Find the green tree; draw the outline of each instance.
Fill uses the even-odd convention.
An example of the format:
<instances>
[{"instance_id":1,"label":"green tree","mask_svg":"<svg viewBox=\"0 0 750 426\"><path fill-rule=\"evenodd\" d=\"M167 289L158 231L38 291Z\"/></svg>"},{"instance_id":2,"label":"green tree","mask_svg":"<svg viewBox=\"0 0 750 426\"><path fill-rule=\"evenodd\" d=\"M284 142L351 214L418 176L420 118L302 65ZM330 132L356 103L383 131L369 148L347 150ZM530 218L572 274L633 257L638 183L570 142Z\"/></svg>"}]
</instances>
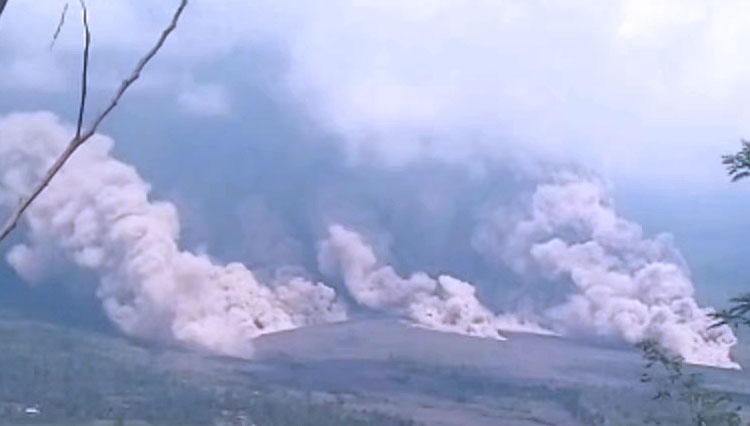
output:
<instances>
[{"instance_id":1,"label":"green tree","mask_svg":"<svg viewBox=\"0 0 750 426\"><path fill-rule=\"evenodd\" d=\"M726 309L722 310L715 314L715 316L718 321L716 326L724 325L726 324L736 328L743 326L747 326L750 327L750 294L744 294L730 299L730 307Z\"/></svg>"},{"instance_id":2,"label":"green tree","mask_svg":"<svg viewBox=\"0 0 750 426\"><path fill-rule=\"evenodd\" d=\"M750 141L743 139L741 142L742 146L739 152L722 156L722 163L727 167L727 171L733 182L741 180L750 176Z\"/></svg>"},{"instance_id":3,"label":"green tree","mask_svg":"<svg viewBox=\"0 0 750 426\"><path fill-rule=\"evenodd\" d=\"M742 421L740 414L741 407L733 403L728 393L707 389L703 384L702 375L695 373L686 373L684 359L678 355L671 355L655 341L647 340L638 345L643 353L643 357L646 362L645 371L641 377L641 382L654 384L656 388L654 400L671 401L677 405L678 412L688 412L690 426L740 426ZM649 418L646 422L654 424L663 424L662 416L655 415Z\"/></svg>"},{"instance_id":4,"label":"green tree","mask_svg":"<svg viewBox=\"0 0 750 426\"><path fill-rule=\"evenodd\" d=\"M746 326L750 326L750 292L749 293L730 299L730 307L717 313L716 316L719 325L727 324L734 327ZM732 182L736 182L744 179L750 177L750 141L742 139L741 144L741 148L737 153L722 156L722 162L726 167Z\"/></svg>"},{"instance_id":5,"label":"green tree","mask_svg":"<svg viewBox=\"0 0 750 426\"><path fill-rule=\"evenodd\" d=\"M676 400L688 406L691 424L695 426L713 426L717 425L738 426L741 422L740 411L742 407L734 406L728 394L705 389L701 384L701 376L697 374L684 374L684 360L679 356L670 355L654 341L647 341L638 345L643 352L643 356L646 361L645 371L640 380L645 383L656 383L657 389L654 399L665 400ZM750 293L730 299L730 307L713 314L717 321L713 326L729 325L733 327L750 326ZM750 177L750 141L742 139L740 150L736 153L722 156L722 160L733 183ZM660 424L659 420L651 418L652 422Z\"/></svg>"}]
</instances>

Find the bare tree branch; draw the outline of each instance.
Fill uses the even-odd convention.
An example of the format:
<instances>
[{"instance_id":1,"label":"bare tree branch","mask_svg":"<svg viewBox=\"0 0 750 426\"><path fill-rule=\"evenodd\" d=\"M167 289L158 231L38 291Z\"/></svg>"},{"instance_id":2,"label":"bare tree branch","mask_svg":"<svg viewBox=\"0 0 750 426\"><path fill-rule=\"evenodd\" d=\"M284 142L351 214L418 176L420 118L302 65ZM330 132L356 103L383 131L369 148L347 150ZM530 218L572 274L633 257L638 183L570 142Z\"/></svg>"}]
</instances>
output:
<instances>
[{"instance_id":1,"label":"bare tree branch","mask_svg":"<svg viewBox=\"0 0 750 426\"><path fill-rule=\"evenodd\" d=\"M124 80L112 101L102 114L97 118L89 131L83 138L87 139L93 135L101 123L111 111L115 108L126 91L140 76L142 71L147 64L158 52L162 47L171 33L176 27L181 15L188 3L188 0L182 0L173 17L169 26L162 32L161 36L154 47L140 60L130 77ZM0 241L2 241L2 237L0 234Z\"/></svg>"},{"instance_id":2,"label":"bare tree branch","mask_svg":"<svg viewBox=\"0 0 750 426\"><path fill-rule=\"evenodd\" d=\"M83 57L82 74L81 95L79 107L79 111L77 123L75 140L80 140L81 136L87 96L88 80L88 73L89 55L91 40L91 34L88 19L88 10L84 0L79 0L82 9L83 17L83 22L85 33L84 50ZM64 13L62 18L64 21Z\"/></svg>"},{"instance_id":3,"label":"bare tree branch","mask_svg":"<svg viewBox=\"0 0 750 426\"><path fill-rule=\"evenodd\" d=\"M88 30L86 11L84 6L84 20L87 36L87 42L84 52L84 61L82 97L79 113L79 120L76 135L48 170L41 181L36 185L29 196L22 199L15 211L13 212L0 232L0 243L17 227L18 223L25 212L39 195L45 190L55 176L78 148L93 136L103 121L116 107L127 90L140 76L145 67L163 46L169 36L176 28L180 18L189 0L180 0L180 4L176 10L168 27L164 29L156 43L139 61L130 76L124 80L110 103L100 115L96 117L92 125L86 132L82 132L82 118L85 107L87 70L88 64L88 41L90 37Z\"/></svg>"},{"instance_id":4,"label":"bare tree branch","mask_svg":"<svg viewBox=\"0 0 750 426\"><path fill-rule=\"evenodd\" d=\"M1 16L6 5L8 0L0 0L0 16Z\"/></svg>"},{"instance_id":5,"label":"bare tree branch","mask_svg":"<svg viewBox=\"0 0 750 426\"><path fill-rule=\"evenodd\" d=\"M49 47L50 51L53 48L58 38L65 23L67 12L69 8L69 3L65 3L60 18ZM82 6L85 10L85 5L82 4Z\"/></svg>"}]
</instances>

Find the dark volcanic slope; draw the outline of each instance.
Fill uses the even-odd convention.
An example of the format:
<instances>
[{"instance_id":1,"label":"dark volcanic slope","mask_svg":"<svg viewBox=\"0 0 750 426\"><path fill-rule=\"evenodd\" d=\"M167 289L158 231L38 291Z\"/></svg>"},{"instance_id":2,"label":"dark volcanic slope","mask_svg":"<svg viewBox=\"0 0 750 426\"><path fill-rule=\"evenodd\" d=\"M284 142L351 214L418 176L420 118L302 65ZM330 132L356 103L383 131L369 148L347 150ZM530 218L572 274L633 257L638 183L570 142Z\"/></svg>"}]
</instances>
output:
<instances>
[{"instance_id":1,"label":"dark volcanic slope","mask_svg":"<svg viewBox=\"0 0 750 426\"><path fill-rule=\"evenodd\" d=\"M625 347L596 345L555 337L515 334L504 342L478 339L426 330L391 320L364 320L307 328L265 336L256 340L256 358L252 360L231 359L177 349L148 347L117 336L0 315L0 414L24 424L88 424L96 420L132 419L149 424L239 424L248 419L258 426L389 425L490 426L642 424L646 414L658 411L664 424L685 425L685 408L672 402L666 405L652 401L653 389L639 382L643 364L639 352ZM747 404L748 376L746 372L690 369L704 374L712 388L730 392L736 403ZM17 411L20 404L40 404L44 415L30 420Z\"/></svg>"},{"instance_id":2,"label":"dark volcanic slope","mask_svg":"<svg viewBox=\"0 0 750 426\"><path fill-rule=\"evenodd\" d=\"M364 320L301 329L260 337L256 342L256 358L266 365L288 366L266 371L266 380L303 389L341 395L355 395L348 404L408 416L426 424L455 425L517 425L538 424L567 425L642 424L647 416L657 413L662 424L685 425L690 412L686 405L678 401L654 402L655 385L640 383L645 363L636 348L618 345L600 345L558 337L512 333L507 341L494 341L432 331L391 320ZM746 371L686 367L686 373L700 373L705 387L731 396L735 404L750 405L750 378Z\"/></svg>"},{"instance_id":3,"label":"dark volcanic slope","mask_svg":"<svg viewBox=\"0 0 750 426\"><path fill-rule=\"evenodd\" d=\"M598 345L588 342L559 337L524 334L510 334L506 342L431 331L394 320L363 320L305 328L264 336L256 340L256 358L262 360L286 359L306 362L340 360L365 360L374 361L403 360L449 366L477 368L495 376L521 379L560 380L575 382L631 386L634 378L639 377L644 363L638 350L624 345ZM746 372L726 371L702 368L698 369L709 376L716 375L739 385L750 385L750 378Z\"/></svg>"}]
</instances>

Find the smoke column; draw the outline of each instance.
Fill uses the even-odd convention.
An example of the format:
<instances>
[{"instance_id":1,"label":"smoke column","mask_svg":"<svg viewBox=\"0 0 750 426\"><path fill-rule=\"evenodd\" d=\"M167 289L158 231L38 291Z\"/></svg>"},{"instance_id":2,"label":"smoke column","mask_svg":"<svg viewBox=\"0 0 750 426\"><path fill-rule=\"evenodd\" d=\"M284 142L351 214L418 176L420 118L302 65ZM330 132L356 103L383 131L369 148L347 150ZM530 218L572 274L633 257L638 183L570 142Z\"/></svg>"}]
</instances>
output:
<instances>
[{"instance_id":1,"label":"smoke column","mask_svg":"<svg viewBox=\"0 0 750 426\"><path fill-rule=\"evenodd\" d=\"M317 323L344 320L347 314L331 288L299 278L293 278L273 286L262 283L242 264L217 265L207 257L181 250L178 243L179 222L174 205L149 200L149 187L133 168L110 157L113 140L97 135L77 152L26 215L27 241L12 247L7 256L9 262L21 276L30 281L38 281L52 264L63 259L96 274L99 280L96 291L108 316L127 334L154 339L171 339L181 343L235 356L251 356L251 338L263 334ZM0 207L13 207L20 196L27 194L69 139L72 131L60 124L52 114L41 113L12 115L0 118Z\"/></svg>"},{"instance_id":2,"label":"smoke column","mask_svg":"<svg viewBox=\"0 0 750 426\"><path fill-rule=\"evenodd\" d=\"M150 189L133 168L111 157L112 140L98 135L78 151L25 216L26 240L10 248L6 260L28 282L42 282L57 266L71 263L97 276L96 292L108 316L128 335L176 342L234 356L252 356L251 339L263 334L309 325L344 320L348 314L333 288L296 276L265 284L241 263L219 264L208 257L179 248L180 223L173 204L149 200ZM560 334L581 332L615 336L631 343L653 338L691 363L737 368L729 353L736 340L729 327L712 327L711 310L697 305L688 269L666 235L647 239L639 226L616 215L607 187L595 179L566 175L536 189L528 215L514 222L507 213L481 227L476 237L477 247L490 256L503 260L525 277L540 271L546 280L568 280L574 290L563 302L547 305L540 314ZM372 248L356 232L334 224L319 247L318 261L321 272L341 278L355 302L371 310L394 315L429 329L503 340L503 330L549 334L551 330L512 315L496 315L478 300L474 286L448 275L433 277L421 272L404 279L390 266L380 264ZM0 210L11 208L40 177L69 139L72 132L49 113L0 116Z\"/></svg>"},{"instance_id":3,"label":"smoke column","mask_svg":"<svg viewBox=\"0 0 750 426\"><path fill-rule=\"evenodd\" d=\"M400 277L391 266L380 266L372 249L365 243L360 235L340 225L334 225L329 228L329 237L320 245L319 262L321 270L328 275L341 275L347 289L357 303L374 310L395 314L427 328L485 338L506 340L501 331L511 331L544 334L552 334L548 330L534 323L522 320L512 315L496 315L479 302L473 286L448 275L433 278L422 272L416 273L407 278Z\"/></svg>"},{"instance_id":4,"label":"smoke column","mask_svg":"<svg viewBox=\"0 0 750 426\"><path fill-rule=\"evenodd\" d=\"M670 351L682 356L689 363L732 368L739 366L730 359L730 350L737 340L728 326L712 328L711 309L699 307L694 296L694 288L683 260L666 235L646 239L640 226L617 216L606 186L598 180L571 175L560 176L554 183L539 186L534 194L528 217L508 226L506 213L484 227L477 236L478 247L491 255L501 257L518 272L525 275L539 269L550 279L565 277L571 281L576 291L563 303L545 311L561 332L591 332L604 335L615 335L631 343L654 338Z\"/></svg>"}]
</instances>

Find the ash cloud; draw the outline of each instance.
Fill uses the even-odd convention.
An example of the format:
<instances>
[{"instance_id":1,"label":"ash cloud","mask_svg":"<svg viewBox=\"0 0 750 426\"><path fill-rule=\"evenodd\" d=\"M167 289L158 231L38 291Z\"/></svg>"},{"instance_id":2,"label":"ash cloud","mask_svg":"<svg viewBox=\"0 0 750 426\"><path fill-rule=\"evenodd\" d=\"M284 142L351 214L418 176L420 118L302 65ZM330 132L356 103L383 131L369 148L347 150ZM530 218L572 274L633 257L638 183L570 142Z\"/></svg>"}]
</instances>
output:
<instances>
[{"instance_id":1,"label":"ash cloud","mask_svg":"<svg viewBox=\"0 0 750 426\"><path fill-rule=\"evenodd\" d=\"M732 2L689 13L689 22L666 23L685 7L675 2L664 3L676 12L657 16L632 1L567 5L455 0L430 2L330 1L327 7L219 0L195 3L184 24L193 31L177 32L132 105L123 104L124 125L112 122L120 140L116 155L139 167L140 173L110 157L100 141L61 177L61 195L51 195L27 218L27 240L8 254L16 270L31 282L43 282L72 262L101 277L94 286L110 317L130 334L177 340L227 353L249 353L249 341L260 333L340 319L366 308L427 323L410 305L442 311L458 300L489 323L495 312L520 312L549 321L559 333L600 333L630 342L653 336L694 362L728 366L733 337L726 331L704 332L706 310L696 303L687 267L666 239L639 236L636 225L620 219L623 234L593 235L602 211L612 207L608 196L594 194L602 203L581 204L568 223L544 222L533 207L519 218L511 201L549 177L548 164L582 164L650 184L671 177L723 182L724 177L709 160L733 148L742 126L731 120L746 113L740 88L747 73L735 73L718 82L703 80L715 68L742 69L745 58L707 43L734 13ZM79 34L67 30L54 57L41 54L60 8L29 0L13 14L32 13L34 26L13 17L0 44L12 63L6 85L53 88L79 78L59 71L78 66ZM0 196L8 207L32 183L65 139L65 129L52 118L4 117ZM108 61L127 71L125 56L141 52L170 10L166 3L147 10L138 4L119 0L94 5L101 31L95 31ZM187 112L209 114L211 120L169 116L176 100L160 104L155 98L167 93L179 99L186 87L174 83L174 74L232 96L226 103L218 96L191 96ZM341 281L319 274L316 247L324 240L341 261L353 252L374 253L352 267L361 272L331 271ZM472 248L471 238L488 208L503 204L501 219L482 226L484 258L504 259L504 266L488 265ZM387 279L372 301L350 277ZM344 224L352 243L333 250L332 224ZM0 100L7 110L37 106L25 94ZM102 172L102 185L80 169L108 163L117 173ZM640 297L624 287L652 287L651 301L629 302ZM121 74L108 66L91 71L96 82ZM548 224L528 235L519 230L525 222ZM152 202L147 181L153 182L155 194L175 204ZM680 49L684 39L704 40L700 48ZM100 205L99 191L123 206ZM51 75L17 72L35 68L52 70ZM549 287L528 284L533 279L550 281ZM205 33L223 34L206 44ZM128 234L131 225L150 232ZM395 271L425 271L410 277Z\"/></svg>"},{"instance_id":2,"label":"ash cloud","mask_svg":"<svg viewBox=\"0 0 750 426\"><path fill-rule=\"evenodd\" d=\"M178 342L236 356L251 356L251 338L263 334L318 323L346 319L346 312L338 302L334 291L326 286L297 277L272 285L261 282L243 265L238 263L222 264L214 262L207 256L181 250L179 246L179 219L173 204L153 201L149 198L150 188L132 167L111 157L112 140L102 136L97 137L80 149L29 211L25 221L26 241L11 248L7 255L8 261L21 276L33 282L47 266L47 260L60 260L48 254L51 250L81 268L94 271L98 277L96 292L108 316L127 334L152 339L172 339ZM27 193L68 140L70 133L51 114L9 115L0 120L0 181L3 204L12 206L17 197Z\"/></svg>"},{"instance_id":3,"label":"ash cloud","mask_svg":"<svg viewBox=\"0 0 750 426\"><path fill-rule=\"evenodd\" d=\"M73 265L96 276L93 288L108 317L126 334L152 340L165 340L236 356L252 356L252 339L260 335L315 324L345 320L358 305L374 309L379 305L366 302L356 287L348 286L338 289L315 280L317 265L306 265L302 251L314 252L322 235L315 231L319 226L345 220L363 227L382 248L397 243L406 257L432 245L425 258L438 265L442 248L452 243L432 238L410 244L412 232L430 235L460 218L459 209L448 209L452 197L478 181L458 170L425 167L423 173L408 169L401 171L327 166L314 184L302 185L294 194L310 190L308 204L289 203L288 194L281 198L274 185L265 194L248 197L234 208L242 224L223 238L240 240L235 253L254 266L252 270L240 262L222 262L211 255L210 245L191 252L180 247L181 226L175 204L153 201L150 187L133 167L112 157L113 140L99 135L79 151L29 211L23 224L24 237L6 253L9 264L26 282L44 284L53 275L64 275L65 265ZM392 280L381 294L404 292L403 297L412 301L401 307L395 301L378 307L383 314L401 317L430 328L482 337L502 338L497 328L530 332L548 332L511 316L495 315L478 301L475 286L443 274L436 280L421 272L412 279L401 279L392 272L383 276ZM67 142L71 130L50 113L14 114L0 118L0 197L6 210L35 183ZM454 189L439 195L424 186L425 180L443 180L452 175L462 177L454 180ZM373 254L356 233L332 226L360 243L341 248L339 255L351 257L350 250ZM406 177L412 178L395 197L391 186L377 182L383 176L392 184ZM421 281L433 290L422 292L410 286ZM407 220L400 219L412 208L423 209ZM438 213L433 220L419 220L430 211ZM471 252L469 244L462 244L464 255ZM403 264L419 263L419 257ZM367 263L354 268L373 268ZM468 229L470 221L458 228Z\"/></svg>"},{"instance_id":4,"label":"ash cloud","mask_svg":"<svg viewBox=\"0 0 750 426\"><path fill-rule=\"evenodd\" d=\"M296 169L300 183L308 172L316 176L313 182L280 194L278 185L234 205L239 218L248 221L222 238L239 240L245 262L224 262L211 256L211 246L200 252L181 249L179 216L172 203L152 201L150 187L133 167L111 157L112 140L98 135L74 157L25 218L25 239L11 248L6 258L19 275L30 282L45 281L45 273L67 262L96 275L95 291L108 317L124 332L134 336L172 341L235 356L252 356L252 339L262 334L351 318L365 310L399 318L436 330L502 340L505 331L566 334L587 333L614 336L632 344L652 337L693 363L736 368L729 353L736 340L728 328L711 328L710 310L697 304L687 268L667 237L646 238L638 225L618 217L605 187L599 180L568 175L538 187L525 217L508 214L508 197L530 184L520 179L497 180L504 172L480 176L459 172L452 166L385 168L380 166L360 167L326 157L329 167ZM0 199L6 208L29 189L65 144L71 131L50 114L14 114L0 119ZM570 283L553 303L530 292L531 306L503 303L499 295L534 275ZM477 224L489 204L506 203L500 219ZM517 275L491 268L474 250L505 261ZM451 182L444 192L435 191L432 182ZM397 270L423 270L403 277Z\"/></svg>"},{"instance_id":5,"label":"ash cloud","mask_svg":"<svg viewBox=\"0 0 750 426\"><path fill-rule=\"evenodd\" d=\"M716 322L710 315L714 310L699 305L687 266L668 235L646 236L640 226L617 215L608 187L600 179L564 173L551 183L540 185L533 194L531 206L526 216L512 224L505 214L488 222L479 230L475 238L477 247L486 254L503 260L524 276L540 272L550 281L567 280L573 285L562 303L549 305L544 311L561 333L590 333L616 336L630 343L653 339L691 363L732 368L738 365L731 360L730 351L737 341L729 326L711 327Z\"/></svg>"},{"instance_id":6,"label":"ash cloud","mask_svg":"<svg viewBox=\"0 0 750 426\"><path fill-rule=\"evenodd\" d=\"M340 225L334 225L329 228L329 237L321 243L319 250L319 262L322 271L330 276L340 275L353 299L360 304L374 310L388 312L405 318L421 326L436 330L505 341L502 331L511 331L542 334L553 334L549 330L531 321L507 314L494 314L477 299L476 289L473 285L446 274L434 278L423 272L417 272L406 278L399 276L391 266L380 265L371 247L367 245L359 234Z\"/></svg>"}]
</instances>

